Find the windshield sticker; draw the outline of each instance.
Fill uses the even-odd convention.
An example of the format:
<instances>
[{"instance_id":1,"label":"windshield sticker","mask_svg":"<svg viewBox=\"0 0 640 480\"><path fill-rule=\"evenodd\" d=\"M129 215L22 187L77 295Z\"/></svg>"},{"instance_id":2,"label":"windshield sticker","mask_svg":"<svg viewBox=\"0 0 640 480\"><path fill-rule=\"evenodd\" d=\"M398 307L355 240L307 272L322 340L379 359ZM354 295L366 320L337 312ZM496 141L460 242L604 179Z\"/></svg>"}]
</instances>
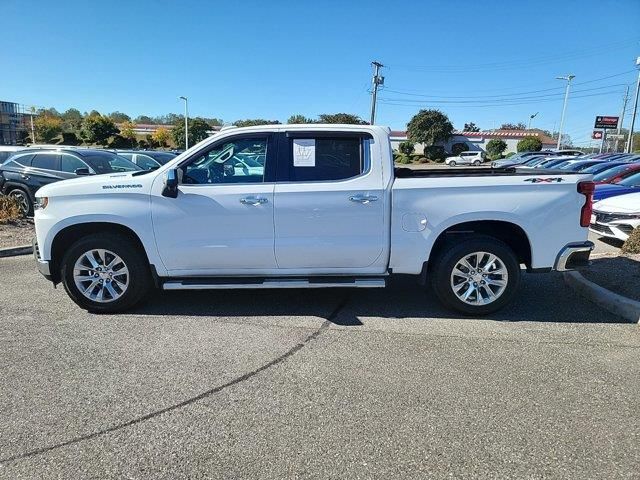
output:
<instances>
[{"instance_id":1,"label":"windshield sticker","mask_svg":"<svg viewBox=\"0 0 640 480\"><path fill-rule=\"evenodd\" d=\"M551 177L547 178L529 178L524 180L525 182L538 183L558 183L563 181L563 177Z\"/></svg>"},{"instance_id":2,"label":"windshield sticker","mask_svg":"<svg viewBox=\"0 0 640 480\"><path fill-rule=\"evenodd\" d=\"M315 167L315 139L293 139L293 153L294 157L293 161L294 167Z\"/></svg>"}]
</instances>

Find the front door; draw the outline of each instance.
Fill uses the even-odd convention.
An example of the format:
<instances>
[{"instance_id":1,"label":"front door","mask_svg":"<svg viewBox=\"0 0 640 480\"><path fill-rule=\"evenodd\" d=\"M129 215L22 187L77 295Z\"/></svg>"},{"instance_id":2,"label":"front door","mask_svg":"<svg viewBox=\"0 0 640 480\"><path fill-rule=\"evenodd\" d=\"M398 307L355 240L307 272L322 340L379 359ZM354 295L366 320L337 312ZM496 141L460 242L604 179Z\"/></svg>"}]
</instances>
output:
<instances>
[{"instance_id":1,"label":"front door","mask_svg":"<svg viewBox=\"0 0 640 480\"><path fill-rule=\"evenodd\" d=\"M179 166L180 185L177 198L168 198L154 194L152 198L152 217L158 252L166 268L174 275L220 275L238 273L257 273L275 268L273 216L274 200L274 182L270 180L270 163L274 154L270 136L253 134L226 138L214 143L205 150L197 153Z\"/></svg>"},{"instance_id":2,"label":"front door","mask_svg":"<svg viewBox=\"0 0 640 480\"><path fill-rule=\"evenodd\" d=\"M365 135L324 132L312 133L292 133L281 136L278 157L278 181L275 191L275 210L276 258L279 269L311 269L318 273L350 273L357 269L383 272L386 267L386 259L383 254L387 241L388 233L385 228L385 197L380 158L371 161L371 140Z\"/></svg>"}]
</instances>

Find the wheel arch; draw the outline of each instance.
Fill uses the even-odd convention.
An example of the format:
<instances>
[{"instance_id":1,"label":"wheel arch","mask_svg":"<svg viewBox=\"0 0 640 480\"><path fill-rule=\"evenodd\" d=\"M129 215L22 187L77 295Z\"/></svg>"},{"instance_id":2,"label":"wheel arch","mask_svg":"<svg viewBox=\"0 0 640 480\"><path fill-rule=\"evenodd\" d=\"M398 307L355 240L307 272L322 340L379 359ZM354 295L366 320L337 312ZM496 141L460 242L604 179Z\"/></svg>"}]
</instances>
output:
<instances>
[{"instance_id":1,"label":"wheel arch","mask_svg":"<svg viewBox=\"0 0 640 480\"><path fill-rule=\"evenodd\" d=\"M513 250L519 262L525 265L528 271L531 271L532 257L531 243L524 229L520 226L514 223L503 220L476 220L459 223L448 227L443 231L439 235L435 241L429 255L427 265L433 264L433 260L437 257L446 243L457 236L484 235L493 237L503 242Z\"/></svg>"},{"instance_id":2,"label":"wheel arch","mask_svg":"<svg viewBox=\"0 0 640 480\"><path fill-rule=\"evenodd\" d=\"M150 265L149 258L140 237L130 228L122 224L107 222L86 222L84 223L77 223L66 227L57 232L51 244L51 252L50 269L52 276L52 282L57 283L61 282L60 274L60 270L62 259L66 250L74 243L78 240L88 235L103 233L118 234L131 240L135 246L144 256Z\"/></svg>"}]
</instances>

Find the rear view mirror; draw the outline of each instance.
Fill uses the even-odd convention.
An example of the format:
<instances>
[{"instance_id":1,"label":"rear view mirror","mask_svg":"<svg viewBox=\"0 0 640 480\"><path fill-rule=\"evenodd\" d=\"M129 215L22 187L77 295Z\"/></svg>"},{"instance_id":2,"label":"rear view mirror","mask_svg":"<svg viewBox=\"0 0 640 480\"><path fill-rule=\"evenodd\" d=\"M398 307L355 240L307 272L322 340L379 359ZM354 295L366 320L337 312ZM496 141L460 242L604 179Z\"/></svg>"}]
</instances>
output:
<instances>
[{"instance_id":1,"label":"rear view mirror","mask_svg":"<svg viewBox=\"0 0 640 480\"><path fill-rule=\"evenodd\" d=\"M88 168L84 167L82 168L77 168L74 172L75 174L80 176L83 175L90 175L90 172Z\"/></svg>"},{"instance_id":2,"label":"rear view mirror","mask_svg":"<svg viewBox=\"0 0 640 480\"><path fill-rule=\"evenodd\" d=\"M167 171L167 173L164 182L164 187L161 195L170 198L177 198L178 194L178 188L179 182L178 177L178 173L176 169L171 169Z\"/></svg>"}]
</instances>

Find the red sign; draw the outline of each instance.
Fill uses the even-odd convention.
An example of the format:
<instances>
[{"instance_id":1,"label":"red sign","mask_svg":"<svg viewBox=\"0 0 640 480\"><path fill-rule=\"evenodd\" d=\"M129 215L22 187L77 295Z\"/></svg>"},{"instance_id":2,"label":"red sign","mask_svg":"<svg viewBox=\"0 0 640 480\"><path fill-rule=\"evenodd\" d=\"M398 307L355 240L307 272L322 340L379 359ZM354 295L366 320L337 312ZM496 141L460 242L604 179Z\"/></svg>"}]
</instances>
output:
<instances>
[{"instance_id":1,"label":"red sign","mask_svg":"<svg viewBox=\"0 0 640 480\"><path fill-rule=\"evenodd\" d=\"M618 125L619 117L615 116L596 116L595 124L594 128L601 129L616 129Z\"/></svg>"},{"instance_id":2,"label":"red sign","mask_svg":"<svg viewBox=\"0 0 640 480\"><path fill-rule=\"evenodd\" d=\"M603 132L598 130L594 130L592 134L592 139L602 139L603 135Z\"/></svg>"}]
</instances>

